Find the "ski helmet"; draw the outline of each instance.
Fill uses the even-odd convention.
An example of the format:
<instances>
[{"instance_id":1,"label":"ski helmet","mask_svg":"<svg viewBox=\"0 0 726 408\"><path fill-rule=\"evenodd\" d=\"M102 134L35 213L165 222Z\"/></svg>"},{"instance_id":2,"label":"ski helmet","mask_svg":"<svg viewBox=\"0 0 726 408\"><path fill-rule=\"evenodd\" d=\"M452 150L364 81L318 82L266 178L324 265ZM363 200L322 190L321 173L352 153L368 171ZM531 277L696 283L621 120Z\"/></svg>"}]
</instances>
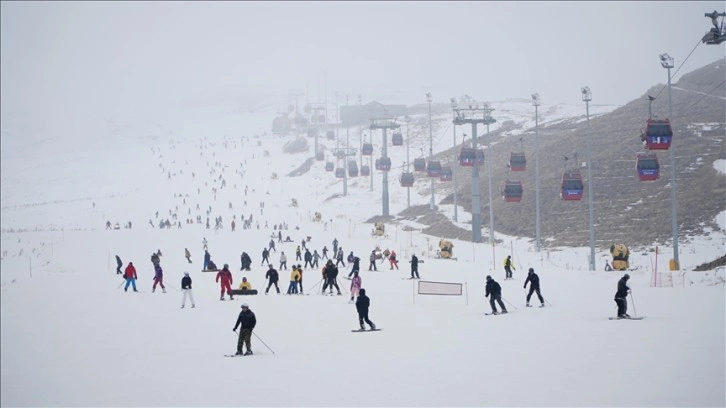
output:
<instances>
[{"instance_id":1,"label":"ski helmet","mask_svg":"<svg viewBox=\"0 0 726 408\"><path fill-rule=\"evenodd\" d=\"M487 275L486 278L487 280L491 280L492 279L490 275Z\"/></svg>"},{"instance_id":2,"label":"ski helmet","mask_svg":"<svg viewBox=\"0 0 726 408\"><path fill-rule=\"evenodd\" d=\"M242 303L241 306L242 309L245 309L249 307L247 303Z\"/></svg>"},{"instance_id":3,"label":"ski helmet","mask_svg":"<svg viewBox=\"0 0 726 408\"><path fill-rule=\"evenodd\" d=\"M530 267L528 272L530 273L534 273L534 269Z\"/></svg>"},{"instance_id":4,"label":"ski helmet","mask_svg":"<svg viewBox=\"0 0 726 408\"><path fill-rule=\"evenodd\" d=\"M624 276L625 279L629 279L630 277L630 275L626 273Z\"/></svg>"}]
</instances>

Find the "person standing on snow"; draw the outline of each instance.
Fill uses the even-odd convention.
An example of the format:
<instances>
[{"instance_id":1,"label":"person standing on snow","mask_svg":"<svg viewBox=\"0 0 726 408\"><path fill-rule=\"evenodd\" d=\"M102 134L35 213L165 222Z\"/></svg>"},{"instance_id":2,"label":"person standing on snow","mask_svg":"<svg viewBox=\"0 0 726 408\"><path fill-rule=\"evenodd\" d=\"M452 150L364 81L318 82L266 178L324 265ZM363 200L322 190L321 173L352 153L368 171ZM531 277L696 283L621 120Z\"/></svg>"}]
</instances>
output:
<instances>
[{"instance_id":1,"label":"person standing on snow","mask_svg":"<svg viewBox=\"0 0 726 408\"><path fill-rule=\"evenodd\" d=\"M185 248L185 258L187 259L188 263L192 263L191 258L190 260L191 255L189 250L187 249L189 248Z\"/></svg>"},{"instance_id":2,"label":"person standing on snow","mask_svg":"<svg viewBox=\"0 0 726 408\"><path fill-rule=\"evenodd\" d=\"M627 314L627 296L630 292L630 288L627 286L627 282L630 278L629 274L625 274L618 282L617 289L614 299L618 307L617 317L622 318L627 318L631 317Z\"/></svg>"},{"instance_id":3,"label":"person standing on snow","mask_svg":"<svg viewBox=\"0 0 726 408\"><path fill-rule=\"evenodd\" d=\"M208 270L209 263L211 258L211 256L208 251L209 250L205 250L204 260L203 265L203 270Z\"/></svg>"},{"instance_id":4,"label":"person standing on snow","mask_svg":"<svg viewBox=\"0 0 726 408\"><path fill-rule=\"evenodd\" d=\"M372 271L377 271L376 261L376 257L375 250L373 250L370 255L369 258L369 271L374 270Z\"/></svg>"},{"instance_id":5,"label":"person standing on snow","mask_svg":"<svg viewBox=\"0 0 726 408\"><path fill-rule=\"evenodd\" d=\"M183 294L181 309L185 307L187 297L189 297L191 301L191 308L195 308L195 304L193 295L192 290L192 280L189 275L189 272L184 271L184 276L181 281L181 287Z\"/></svg>"},{"instance_id":6,"label":"person standing on snow","mask_svg":"<svg viewBox=\"0 0 726 408\"><path fill-rule=\"evenodd\" d=\"M152 288L152 292L153 294L158 283L161 286L163 293L166 293L165 287L163 284L163 273L162 269L159 264L155 264L154 268L155 270L154 283Z\"/></svg>"},{"instance_id":7,"label":"person standing on snow","mask_svg":"<svg viewBox=\"0 0 726 408\"><path fill-rule=\"evenodd\" d=\"M287 264L286 266L287 258L284 252L285 251L282 251L280 257L280 264L279 268L280 270L287 269Z\"/></svg>"},{"instance_id":8,"label":"person standing on snow","mask_svg":"<svg viewBox=\"0 0 726 408\"><path fill-rule=\"evenodd\" d=\"M369 313L370 299L366 295L365 289L360 289L358 298L356 302L356 308L358 313L360 328L360 330L365 330L364 321L369 325L371 330L375 330L376 328L375 324L369 320L368 313Z\"/></svg>"},{"instance_id":9,"label":"person standing on snow","mask_svg":"<svg viewBox=\"0 0 726 408\"><path fill-rule=\"evenodd\" d=\"M122 274L121 268L123 265L121 260L119 256L117 255L115 256L117 264L116 274Z\"/></svg>"},{"instance_id":10,"label":"person standing on snow","mask_svg":"<svg viewBox=\"0 0 726 408\"><path fill-rule=\"evenodd\" d=\"M297 289L297 285L300 278L300 275L297 269L297 265L293 265L290 279L290 283L287 292L288 295L294 294L298 293Z\"/></svg>"},{"instance_id":11,"label":"person standing on snow","mask_svg":"<svg viewBox=\"0 0 726 408\"><path fill-rule=\"evenodd\" d=\"M348 276L349 279L353 274L357 275L359 272L360 268L359 264L360 262L360 258L356 256L354 256L352 262L353 262L352 269Z\"/></svg>"},{"instance_id":12,"label":"person standing on snow","mask_svg":"<svg viewBox=\"0 0 726 408\"><path fill-rule=\"evenodd\" d=\"M308 266L312 267L312 255L309 250L309 249L306 248L305 253L303 258L304 258L305 267L309 267Z\"/></svg>"},{"instance_id":13,"label":"person standing on snow","mask_svg":"<svg viewBox=\"0 0 726 408\"><path fill-rule=\"evenodd\" d=\"M299 294L304 294L303 289L303 270L301 265L299 264L298 263L297 268L299 275L298 285L299 289Z\"/></svg>"},{"instance_id":14,"label":"person standing on snow","mask_svg":"<svg viewBox=\"0 0 726 408\"><path fill-rule=\"evenodd\" d=\"M330 287L330 293L332 296L332 288L335 287L338 295L342 295L339 287L337 283L337 276L339 272L337 266L332 264L332 260L328 260L328 262L323 269L323 275L325 282L322 289L323 295L328 287Z\"/></svg>"},{"instance_id":15,"label":"person standing on snow","mask_svg":"<svg viewBox=\"0 0 726 408\"><path fill-rule=\"evenodd\" d=\"M512 269L516 270L515 266L514 268L511 258L511 254L505 259L504 264L505 273L506 273L505 279L513 279L512 273Z\"/></svg>"},{"instance_id":16,"label":"person standing on snow","mask_svg":"<svg viewBox=\"0 0 726 408\"><path fill-rule=\"evenodd\" d=\"M393 250L389 256L390 270L393 270L395 266L396 271L397 270L399 269L398 264L398 262L396 258L397 256L395 252L395 250Z\"/></svg>"},{"instance_id":17,"label":"person standing on snow","mask_svg":"<svg viewBox=\"0 0 726 408\"><path fill-rule=\"evenodd\" d=\"M345 267L344 256L344 252L342 247L340 247L337 253L335 266L337 267L341 263L343 267Z\"/></svg>"},{"instance_id":18,"label":"person standing on snow","mask_svg":"<svg viewBox=\"0 0 726 408\"><path fill-rule=\"evenodd\" d=\"M322 250L322 258L323 260L328 259L327 253L328 251L327 246L324 246Z\"/></svg>"},{"instance_id":19,"label":"person standing on snow","mask_svg":"<svg viewBox=\"0 0 726 408\"><path fill-rule=\"evenodd\" d=\"M236 355L243 355L242 351L244 345L246 345L246 351L244 355L252 355L253 353L251 349L251 338L252 332L256 324L256 316L249 308L248 303L242 303L241 308L242 310L239 315L233 330L236 333L238 326L240 329L237 347Z\"/></svg>"},{"instance_id":20,"label":"person standing on snow","mask_svg":"<svg viewBox=\"0 0 726 408\"><path fill-rule=\"evenodd\" d=\"M502 301L501 294L501 286L495 281L494 281L490 275L487 275L486 280L486 287L485 285L486 292L485 297L490 297L490 305L492 309L492 314L497 315L498 313L496 308L495 301L497 301L500 306L502 310L501 314L506 314L507 312L506 308Z\"/></svg>"},{"instance_id":21,"label":"person standing on snow","mask_svg":"<svg viewBox=\"0 0 726 408\"><path fill-rule=\"evenodd\" d=\"M261 265L263 265L266 263L270 264L269 263L269 258L268 260L269 254L269 252L267 248L264 248L262 252L262 260Z\"/></svg>"},{"instance_id":22,"label":"person standing on snow","mask_svg":"<svg viewBox=\"0 0 726 408\"><path fill-rule=\"evenodd\" d=\"M225 291L229 296L230 300L233 300L233 296L231 286L233 282L232 275L228 268L229 268L228 264L224 264L223 269L218 272L215 282L220 282L221 291L220 296L220 300L224 300L224 295Z\"/></svg>"},{"instance_id":23,"label":"person standing on snow","mask_svg":"<svg viewBox=\"0 0 726 408\"><path fill-rule=\"evenodd\" d=\"M274 284L275 287L278 294L280 294L280 290L278 284L279 276L278 271L274 269L272 265L270 264L267 272L265 276L266 279L268 279L268 286L265 291L266 295L273 284Z\"/></svg>"},{"instance_id":24,"label":"person standing on snow","mask_svg":"<svg viewBox=\"0 0 726 408\"><path fill-rule=\"evenodd\" d=\"M349 303L352 303L355 299L356 296L358 296L362 285L362 280L360 276L359 275L358 271L356 271L353 276L350 289L351 298Z\"/></svg>"},{"instance_id":25,"label":"person standing on snow","mask_svg":"<svg viewBox=\"0 0 726 408\"><path fill-rule=\"evenodd\" d=\"M318 267L319 259L320 261L320 256L317 251L315 249L312 255L312 259L311 268L315 268Z\"/></svg>"},{"instance_id":26,"label":"person standing on snow","mask_svg":"<svg viewBox=\"0 0 726 408\"><path fill-rule=\"evenodd\" d=\"M533 268L529 268L528 275L527 279L526 279L523 287L526 289L528 282L531 282L530 290L526 298L526 306L531 307L529 302L531 297L535 291L541 303L541 307L545 306L544 300L540 292L540 284L538 275L535 272Z\"/></svg>"},{"instance_id":27,"label":"person standing on snow","mask_svg":"<svg viewBox=\"0 0 726 408\"><path fill-rule=\"evenodd\" d=\"M297 246L296 251L296 261L301 261L302 259L301 254L302 256L301 247L299 246Z\"/></svg>"},{"instance_id":28,"label":"person standing on snow","mask_svg":"<svg viewBox=\"0 0 726 408\"><path fill-rule=\"evenodd\" d=\"M415 254L413 254L410 262L411 264L411 279L420 279L418 271L418 265L419 261Z\"/></svg>"},{"instance_id":29,"label":"person standing on snow","mask_svg":"<svg viewBox=\"0 0 726 408\"><path fill-rule=\"evenodd\" d=\"M126 282L124 289L125 293L130 285L134 286L133 287L133 291L138 292L136 287L136 283L137 275L136 270L132 263L130 261L125 270L124 275Z\"/></svg>"}]
</instances>

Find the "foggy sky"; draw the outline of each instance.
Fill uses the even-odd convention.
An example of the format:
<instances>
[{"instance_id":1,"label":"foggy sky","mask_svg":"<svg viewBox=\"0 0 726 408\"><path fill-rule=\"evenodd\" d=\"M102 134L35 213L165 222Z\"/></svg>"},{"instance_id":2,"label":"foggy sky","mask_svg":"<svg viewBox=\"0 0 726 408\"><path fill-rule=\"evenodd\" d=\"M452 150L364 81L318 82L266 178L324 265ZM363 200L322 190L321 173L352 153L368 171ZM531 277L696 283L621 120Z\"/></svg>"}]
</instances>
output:
<instances>
[{"instance_id":1,"label":"foggy sky","mask_svg":"<svg viewBox=\"0 0 726 408\"><path fill-rule=\"evenodd\" d=\"M485 101L541 93L542 103L581 102L580 86L590 85L594 104L623 104L641 95L650 85L666 82L666 70L660 67L658 53L669 52L678 67L712 24L703 14L715 10L724 11L724 1L708 2L316 2L76 2L3 2L1 6L1 92L3 113L18 109L65 117L96 112L131 112L177 102L181 99L208 90L248 93L310 91L314 99L317 81L325 71L329 101L335 92L371 95L370 88L400 90L421 98L406 103L425 103L424 91L431 90L435 101L446 102L450 97L468 94ZM677 76L723 57L725 45L700 45Z\"/></svg>"}]
</instances>

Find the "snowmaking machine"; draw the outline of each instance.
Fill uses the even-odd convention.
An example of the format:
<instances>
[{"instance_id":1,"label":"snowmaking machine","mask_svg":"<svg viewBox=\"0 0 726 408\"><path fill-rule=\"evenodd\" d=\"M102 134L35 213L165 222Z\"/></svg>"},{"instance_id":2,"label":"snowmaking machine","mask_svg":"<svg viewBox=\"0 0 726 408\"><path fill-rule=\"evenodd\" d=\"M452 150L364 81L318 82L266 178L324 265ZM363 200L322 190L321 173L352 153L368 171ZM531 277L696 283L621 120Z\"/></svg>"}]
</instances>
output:
<instances>
[{"instance_id":1,"label":"snowmaking machine","mask_svg":"<svg viewBox=\"0 0 726 408\"><path fill-rule=\"evenodd\" d=\"M375 236L383 236L385 233L385 226L383 222L376 222L374 225L374 230L372 231L372 235Z\"/></svg>"},{"instance_id":2,"label":"snowmaking machine","mask_svg":"<svg viewBox=\"0 0 726 408\"><path fill-rule=\"evenodd\" d=\"M629 255L629 251L627 246L623 244L613 244L610 248L610 252L613 258L612 265L613 270L627 270L629 267L629 261L628 263Z\"/></svg>"},{"instance_id":3,"label":"snowmaking machine","mask_svg":"<svg viewBox=\"0 0 726 408\"><path fill-rule=\"evenodd\" d=\"M450 240L441 239L439 243L439 251L440 257L444 259L448 259L452 258L453 254L453 245Z\"/></svg>"}]
</instances>

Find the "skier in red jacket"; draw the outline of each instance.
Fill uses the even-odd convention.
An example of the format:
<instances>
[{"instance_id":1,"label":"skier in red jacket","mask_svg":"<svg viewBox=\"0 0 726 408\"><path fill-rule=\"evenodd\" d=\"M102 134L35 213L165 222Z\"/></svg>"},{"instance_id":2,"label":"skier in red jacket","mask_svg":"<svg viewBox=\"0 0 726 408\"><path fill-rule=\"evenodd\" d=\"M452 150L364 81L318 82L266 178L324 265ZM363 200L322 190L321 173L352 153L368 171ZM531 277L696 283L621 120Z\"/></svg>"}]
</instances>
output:
<instances>
[{"instance_id":1,"label":"skier in red jacket","mask_svg":"<svg viewBox=\"0 0 726 408\"><path fill-rule=\"evenodd\" d=\"M231 286L233 282L232 274L229 270L228 264L224 264L223 269L219 271L216 277L216 282L220 282L221 287L220 300L224 300L225 289L231 301L233 298Z\"/></svg>"},{"instance_id":2,"label":"skier in red jacket","mask_svg":"<svg viewBox=\"0 0 726 408\"><path fill-rule=\"evenodd\" d=\"M133 287L133 291L138 292L136 288L136 283L137 275L136 270L131 261L125 269L124 275L126 282L124 289L125 292L131 284Z\"/></svg>"}]
</instances>

